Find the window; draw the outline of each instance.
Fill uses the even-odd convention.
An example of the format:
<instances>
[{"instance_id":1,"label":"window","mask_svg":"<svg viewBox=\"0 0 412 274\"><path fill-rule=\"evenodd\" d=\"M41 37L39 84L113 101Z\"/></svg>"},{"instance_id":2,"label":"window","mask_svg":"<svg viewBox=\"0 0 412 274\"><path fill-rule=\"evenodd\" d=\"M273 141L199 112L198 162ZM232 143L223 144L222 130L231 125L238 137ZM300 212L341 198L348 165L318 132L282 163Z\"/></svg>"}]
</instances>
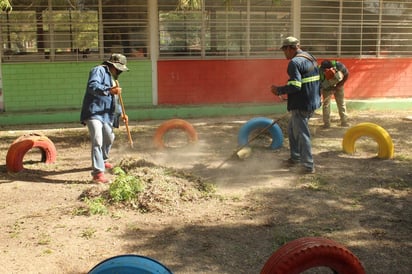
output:
<instances>
[{"instance_id":1,"label":"window","mask_svg":"<svg viewBox=\"0 0 412 274\"><path fill-rule=\"evenodd\" d=\"M158 0L158 13L159 57L164 59L169 58L257 58L276 57L283 58L283 53L278 50L284 37L294 34L292 26L301 27L295 33L302 41L302 46L317 56L376 57L385 56L404 57L412 55L412 0L307 0L303 1L277 0ZM36 61L66 61L90 59L102 60L104 56L112 52L120 52L131 58L148 58L149 33L148 24L148 5L156 2L144 0L13 0L13 13L0 15L0 42L3 62Z\"/></svg>"},{"instance_id":2,"label":"window","mask_svg":"<svg viewBox=\"0 0 412 274\"><path fill-rule=\"evenodd\" d=\"M170 10L168 11L159 11L159 25L160 47L160 51L163 56L200 56L201 45L202 15L201 11Z\"/></svg>"},{"instance_id":3,"label":"window","mask_svg":"<svg viewBox=\"0 0 412 274\"><path fill-rule=\"evenodd\" d=\"M0 17L1 28L0 37L3 62L36 61L66 61L90 59L102 60L103 55L113 52L120 52L132 58L147 58L147 24L147 0L123 1L108 0L104 1L92 0L88 1L80 0L52 0L50 4L48 0L14 0L13 5L13 12ZM104 3L101 7L98 3Z\"/></svg>"},{"instance_id":4,"label":"window","mask_svg":"<svg viewBox=\"0 0 412 274\"><path fill-rule=\"evenodd\" d=\"M259 57L272 56L282 53L278 49L283 38L290 32L290 1L274 1L270 0L256 1L244 1L238 0L229 2L220 0L199 1L199 5L193 6L177 6L173 4L159 4L160 58L191 56L200 57L216 57L233 58L253 56Z\"/></svg>"},{"instance_id":5,"label":"window","mask_svg":"<svg viewBox=\"0 0 412 274\"><path fill-rule=\"evenodd\" d=\"M407 0L396 1L362 0L328 1L324 0L316 1L307 1L302 1L301 20L301 39L305 42L305 46L316 55L339 56L411 56L412 24L412 2Z\"/></svg>"}]
</instances>

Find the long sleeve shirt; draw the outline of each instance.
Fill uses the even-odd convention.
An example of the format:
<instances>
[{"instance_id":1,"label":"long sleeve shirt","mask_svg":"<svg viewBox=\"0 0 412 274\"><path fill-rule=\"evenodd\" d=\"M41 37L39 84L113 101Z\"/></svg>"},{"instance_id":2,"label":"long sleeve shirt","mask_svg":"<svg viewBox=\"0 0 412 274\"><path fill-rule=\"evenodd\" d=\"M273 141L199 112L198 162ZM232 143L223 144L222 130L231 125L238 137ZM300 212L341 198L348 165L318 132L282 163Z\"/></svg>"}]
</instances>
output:
<instances>
[{"instance_id":1,"label":"long sleeve shirt","mask_svg":"<svg viewBox=\"0 0 412 274\"><path fill-rule=\"evenodd\" d=\"M80 121L83 123L87 120L91 119L95 119L99 120L104 123L113 123L114 114L116 110L116 106L115 97L110 92L111 87L113 86L112 77L108 67L104 65L100 65L90 69L89 76L85 93L80 117Z\"/></svg>"},{"instance_id":2,"label":"long sleeve shirt","mask_svg":"<svg viewBox=\"0 0 412 274\"><path fill-rule=\"evenodd\" d=\"M288 65L287 72L289 76L288 82L285 86L277 87L281 94L288 94L287 108L289 111L294 110L313 111L321 106L320 87L319 74L319 70L316 59L310 54L299 49L294 57L290 61Z\"/></svg>"}]
</instances>

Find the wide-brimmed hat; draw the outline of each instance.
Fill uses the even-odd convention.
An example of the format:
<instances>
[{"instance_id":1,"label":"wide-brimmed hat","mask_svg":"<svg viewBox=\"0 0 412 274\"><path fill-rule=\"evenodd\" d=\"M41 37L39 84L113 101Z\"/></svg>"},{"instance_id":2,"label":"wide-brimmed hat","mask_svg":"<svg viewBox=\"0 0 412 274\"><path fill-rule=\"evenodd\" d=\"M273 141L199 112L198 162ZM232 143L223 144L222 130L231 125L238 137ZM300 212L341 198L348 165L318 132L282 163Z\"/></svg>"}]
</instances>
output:
<instances>
[{"instance_id":1,"label":"wide-brimmed hat","mask_svg":"<svg viewBox=\"0 0 412 274\"><path fill-rule=\"evenodd\" d=\"M117 53L115 53L111 55L110 59L106 61L107 63L111 64L117 69L123 72L124 71L129 71L129 70L126 65L127 64L127 60L125 56L121 54Z\"/></svg>"},{"instance_id":2,"label":"wide-brimmed hat","mask_svg":"<svg viewBox=\"0 0 412 274\"><path fill-rule=\"evenodd\" d=\"M285 38L282 43L281 50L283 47L292 46L296 46L300 45L300 41L297 38L290 36L286 38Z\"/></svg>"}]
</instances>

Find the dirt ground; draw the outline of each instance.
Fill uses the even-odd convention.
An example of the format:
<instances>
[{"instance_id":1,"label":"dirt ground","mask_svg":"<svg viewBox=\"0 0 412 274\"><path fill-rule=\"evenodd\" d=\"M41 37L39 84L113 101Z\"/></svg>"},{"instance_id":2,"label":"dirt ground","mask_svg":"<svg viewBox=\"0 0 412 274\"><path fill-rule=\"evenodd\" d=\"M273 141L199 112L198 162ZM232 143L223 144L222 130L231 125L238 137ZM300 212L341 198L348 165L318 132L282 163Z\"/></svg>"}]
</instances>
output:
<instances>
[{"instance_id":1,"label":"dirt ground","mask_svg":"<svg viewBox=\"0 0 412 274\"><path fill-rule=\"evenodd\" d=\"M229 159L237 146L237 137L240 127L253 116L195 119L187 119L196 129L199 140L190 146L172 147L160 150L153 145L153 134L162 121L129 122L135 148L129 148L125 128L116 131L117 138L112 150L111 161L117 165L126 159L146 162L145 174L156 167L165 167L184 173L188 182L193 178L216 185L216 193L207 198L181 200L164 209L145 213L125 207L113 207L108 214L80 215L74 213L85 203L78 197L95 186L90 180L90 151L87 129L76 124L36 125L0 127L0 221L1 273L86 273L104 259L124 254L136 254L153 258L166 266L174 273L258 273L274 251L287 242L301 237L312 236L328 238L344 245L361 261L367 273L412 273L412 149L412 122L403 118L412 116L412 111L350 111L351 125L366 122L377 123L391 135L395 149L395 158L387 160L376 158L378 147L374 140L362 136L356 143L356 153L350 156L342 151L342 138L347 129L339 127L336 115L331 129L321 129L321 117L319 113L310 121L313 137L313 151L317 174L299 175L283 167L281 162L288 158L288 140L286 134L286 121L279 122L285 137L283 147L276 150L269 149L263 137L252 142L252 155L245 160ZM47 165L38 160L40 153L34 149L28 152L24 159L24 170L18 173L8 173L6 167L6 155L9 147L16 138L28 133L44 134L54 142L58 153L56 163ZM320 268L309 273L332 273Z\"/></svg>"}]
</instances>

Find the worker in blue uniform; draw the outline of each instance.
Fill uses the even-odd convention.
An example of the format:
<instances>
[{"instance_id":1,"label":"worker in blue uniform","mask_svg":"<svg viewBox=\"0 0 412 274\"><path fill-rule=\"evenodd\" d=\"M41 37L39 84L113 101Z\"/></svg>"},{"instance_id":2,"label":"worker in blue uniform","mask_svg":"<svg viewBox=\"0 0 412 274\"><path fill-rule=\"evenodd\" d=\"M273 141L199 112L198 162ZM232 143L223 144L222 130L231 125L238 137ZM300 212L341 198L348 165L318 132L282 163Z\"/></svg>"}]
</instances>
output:
<instances>
[{"instance_id":1,"label":"worker in blue uniform","mask_svg":"<svg viewBox=\"0 0 412 274\"><path fill-rule=\"evenodd\" d=\"M315 112L321 105L319 68L315 57L309 53L300 49L300 42L297 38L290 36L283 41L281 49L284 53L286 59L290 60L288 64L287 71L289 78L287 84L283 86L278 86L272 85L271 92L278 96L287 94L287 110L292 114L288 124L288 132L290 151L290 158L285 163L289 168L296 167L298 172L304 174L308 174L315 173L315 166L312 153L311 138L309 127L309 120Z\"/></svg>"}]
</instances>

